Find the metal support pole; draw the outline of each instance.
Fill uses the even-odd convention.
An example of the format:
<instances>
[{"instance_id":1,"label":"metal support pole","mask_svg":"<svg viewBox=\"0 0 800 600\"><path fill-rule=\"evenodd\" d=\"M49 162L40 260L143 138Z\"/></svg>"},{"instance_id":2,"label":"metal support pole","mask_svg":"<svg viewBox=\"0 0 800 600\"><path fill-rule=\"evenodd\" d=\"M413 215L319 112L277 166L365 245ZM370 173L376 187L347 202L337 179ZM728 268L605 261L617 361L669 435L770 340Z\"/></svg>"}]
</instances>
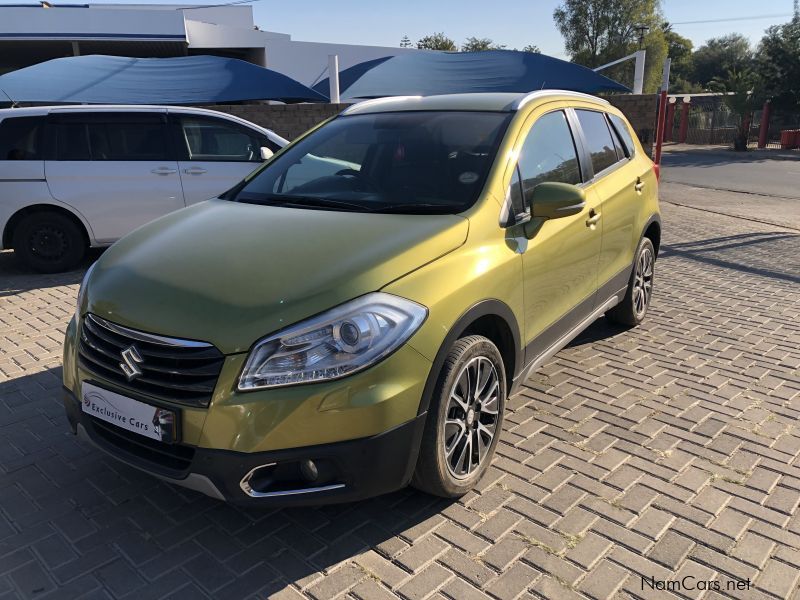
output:
<instances>
[{"instance_id":1,"label":"metal support pole","mask_svg":"<svg viewBox=\"0 0 800 600\"><path fill-rule=\"evenodd\" d=\"M689 121L690 102L688 97L684 97L682 106L682 110L679 131L679 143L685 143L687 138Z\"/></svg>"},{"instance_id":2,"label":"metal support pole","mask_svg":"<svg viewBox=\"0 0 800 600\"><path fill-rule=\"evenodd\" d=\"M339 68L338 55L329 55L328 60L329 81L330 89L330 102L336 104L340 103L339 72Z\"/></svg>"},{"instance_id":3,"label":"metal support pole","mask_svg":"<svg viewBox=\"0 0 800 600\"><path fill-rule=\"evenodd\" d=\"M633 94L642 94L644 81L646 50L638 50L635 54L635 66L634 73Z\"/></svg>"},{"instance_id":4,"label":"metal support pole","mask_svg":"<svg viewBox=\"0 0 800 600\"><path fill-rule=\"evenodd\" d=\"M765 148L768 142L769 124L771 114L771 103L768 99L763 106L760 124L758 144L758 148Z\"/></svg>"},{"instance_id":5,"label":"metal support pole","mask_svg":"<svg viewBox=\"0 0 800 600\"><path fill-rule=\"evenodd\" d=\"M664 128L667 100L667 93L669 85L669 78L671 59L667 58L664 63L662 79L661 92L659 98L658 113L657 118L654 162L660 166L664 134Z\"/></svg>"},{"instance_id":6,"label":"metal support pole","mask_svg":"<svg viewBox=\"0 0 800 600\"><path fill-rule=\"evenodd\" d=\"M664 140L665 142L673 140L673 133L675 113L675 96L668 99L666 122L665 120Z\"/></svg>"}]
</instances>

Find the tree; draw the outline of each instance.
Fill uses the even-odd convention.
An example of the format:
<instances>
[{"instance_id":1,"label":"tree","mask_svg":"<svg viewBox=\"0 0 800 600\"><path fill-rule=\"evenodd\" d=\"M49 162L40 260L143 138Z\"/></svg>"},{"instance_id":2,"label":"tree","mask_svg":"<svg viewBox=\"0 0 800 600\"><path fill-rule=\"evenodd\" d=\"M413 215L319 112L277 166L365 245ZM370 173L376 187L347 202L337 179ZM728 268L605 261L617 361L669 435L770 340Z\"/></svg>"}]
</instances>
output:
<instances>
[{"instance_id":1,"label":"tree","mask_svg":"<svg viewBox=\"0 0 800 600\"><path fill-rule=\"evenodd\" d=\"M536 53L541 53L539 47L534 44L527 44L522 50L523 52Z\"/></svg>"},{"instance_id":2,"label":"tree","mask_svg":"<svg viewBox=\"0 0 800 600\"><path fill-rule=\"evenodd\" d=\"M643 46L647 53L645 80L645 91L656 91L661 80L661 67L667 51L664 33L660 26L663 20L660 14L660 0L563 0L563 4L557 7L553 15L557 26L565 40L565 47L574 62L591 67L599 66L630 54L638 49L640 32L642 27L649 31L643 38ZM603 72L606 76L632 82L633 65L627 62Z\"/></svg>"},{"instance_id":3,"label":"tree","mask_svg":"<svg viewBox=\"0 0 800 600\"><path fill-rule=\"evenodd\" d=\"M401 39L400 43L400 47L403 48L409 48L413 45L410 39L407 35L404 35Z\"/></svg>"},{"instance_id":4,"label":"tree","mask_svg":"<svg viewBox=\"0 0 800 600\"><path fill-rule=\"evenodd\" d=\"M417 41L417 49L441 50L448 51L457 51L457 47L454 41L450 38L446 36L441 31L427 36L426 36Z\"/></svg>"},{"instance_id":5,"label":"tree","mask_svg":"<svg viewBox=\"0 0 800 600\"><path fill-rule=\"evenodd\" d=\"M759 87L759 80L753 71L746 69L739 71L734 69L728 71L724 76L713 79L709 84L709 89L724 93L723 101L737 117L737 128L734 140L734 149L738 151L746 151L750 125L753 112L763 104L763 95Z\"/></svg>"},{"instance_id":6,"label":"tree","mask_svg":"<svg viewBox=\"0 0 800 600\"><path fill-rule=\"evenodd\" d=\"M496 44L493 40L486 38L469 37L461 48L461 52L469 52L493 50L505 49L505 45Z\"/></svg>"},{"instance_id":7,"label":"tree","mask_svg":"<svg viewBox=\"0 0 800 600\"><path fill-rule=\"evenodd\" d=\"M752 68L752 53L748 39L740 34L734 33L722 37L710 39L692 54L693 70L693 79L706 88L713 79L725 79L730 71L741 73Z\"/></svg>"},{"instance_id":8,"label":"tree","mask_svg":"<svg viewBox=\"0 0 800 600\"><path fill-rule=\"evenodd\" d=\"M794 110L800 109L800 18L796 17L790 22L783 25L769 27L759 45L755 60L756 68L762 79L765 94L772 99L773 105L779 108Z\"/></svg>"},{"instance_id":9,"label":"tree","mask_svg":"<svg viewBox=\"0 0 800 600\"><path fill-rule=\"evenodd\" d=\"M665 22L662 26L667 47L667 56L671 59L670 90L676 92L700 92L703 88L692 80L693 74L693 59L692 55L693 45L690 40L674 32L670 24Z\"/></svg>"}]
</instances>

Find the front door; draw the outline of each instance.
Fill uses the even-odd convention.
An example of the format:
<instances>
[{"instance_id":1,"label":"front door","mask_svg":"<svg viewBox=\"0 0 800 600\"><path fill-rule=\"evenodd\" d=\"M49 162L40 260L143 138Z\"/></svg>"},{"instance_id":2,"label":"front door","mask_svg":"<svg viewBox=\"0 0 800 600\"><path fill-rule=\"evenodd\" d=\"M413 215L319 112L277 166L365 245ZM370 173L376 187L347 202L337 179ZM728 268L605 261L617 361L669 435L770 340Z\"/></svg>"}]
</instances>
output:
<instances>
[{"instance_id":1,"label":"front door","mask_svg":"<svg viewBox=\"0 0 800 600\"><path fill-rule=\"evenodd\" d=\"M597 207L592 196L588 196L585 208L575 215L541 221L537 218L527 224L528 233L523 254L525 321L527 349L525 362L529 362L545 351L587 316L593 310L597 281L598 257L601 245L601 226L592 219ZM533 123L521 148L518 163L524 208L532 199L535 204L535 186L544 182L558 182L581 185L583 180L576 146L566 114L562 109L533 115Z\"/></svg>"},{"instance_id":2,"label":"front door","mask_svg":"<svg viewBox=\"0 0 800 600\"><path fill-rule=\"evenodd\" d=\"M179 162L180 174L187 205L213 198L229 189L262 164L260 152L261 146L269 147L273 152L280 149L263 134L232 121L221 118L185 113L173 113L171 117L179 151Z\"/></svg>"},{"instance_id":3,"label":"front door","mask_svg":"<svg viewBox=\"0 0 800 600\"><path fill-rule=\"evenodd\" d=\"M49 137L52 141L45 167L47 183L53 197L75 208L88 220L98 243L112 242L144 224L185 206L177 162L172 155L167 133L165 112L75 112L51 113L48 125Z\"/></svg>"}]
</instances>

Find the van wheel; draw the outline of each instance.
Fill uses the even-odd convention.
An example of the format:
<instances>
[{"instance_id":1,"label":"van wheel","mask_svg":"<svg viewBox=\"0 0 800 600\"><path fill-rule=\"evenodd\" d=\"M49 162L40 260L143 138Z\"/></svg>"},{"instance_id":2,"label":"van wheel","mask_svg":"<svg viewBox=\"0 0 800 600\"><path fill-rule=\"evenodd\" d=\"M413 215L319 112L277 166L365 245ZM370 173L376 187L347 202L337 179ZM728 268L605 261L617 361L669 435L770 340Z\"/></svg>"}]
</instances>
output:
<instances>
[{"instance_id":1,"label":"van wheel","mask_svg":"<svg viewBox=\"0 0 800 600\"><path fill-rule=\"evenodd\" d=\"M85 238L81 229L73 220L64 215L54 212L37 212L26 216L18 223L14 231L12 241L15 253L19 259L34 270L44 273L52 273L70 270L76 267L84 257L86 250Z\"/></svg>"},{"instance_id":2,"label":"van wheel","mask_svg":"<svg viewBox=\"0 0 800 600\"><path fill-rule=\"evenodd\" d=\"M637 252L625 297L619 304L606 313L606 317L612 321L627 326L637 326L644 320L652 298L654 280L655 252L652 241L646 237L640 242Z\"/></svg>"},{"instance_id":3,"label":"van wheel","mask_svg":"<svg viewBox=\"0 0 800 600\"><path fill-rule=\"evenodd\" d=\"M496 346L488 338L474 335L459 339L453 345L442 368L433 396L421 443L420 452L412 482L414 487L438 496L454 498L464 495L480 480L491 462L501 432L507 387L502 356Z\"/></svg>"}]
</instances>

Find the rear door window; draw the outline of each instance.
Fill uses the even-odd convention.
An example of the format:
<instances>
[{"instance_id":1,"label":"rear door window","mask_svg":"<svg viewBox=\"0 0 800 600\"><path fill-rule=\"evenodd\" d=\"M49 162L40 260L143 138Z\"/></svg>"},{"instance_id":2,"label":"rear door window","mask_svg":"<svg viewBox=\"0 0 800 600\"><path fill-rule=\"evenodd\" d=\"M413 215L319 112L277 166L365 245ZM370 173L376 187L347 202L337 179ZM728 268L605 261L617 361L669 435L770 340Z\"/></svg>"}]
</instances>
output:
<instances>
[{"instance_id":1,"label":"rear door window","mask_svg":"<svg viewBox=\"0 0 800 600\"><path fill-rule=\"evenodd\" d=\"M91 113L62 115L55 118L53 125L56 141L56 160L80 161L84 160L101 161L158 161L169 160L171 154L164 115L157 113Z\"/></svg>"},{"instance_id":2,"label":"rear door window","mask_svg":"<svg viewBox=\"0 0 800 600\"><path fill-rule=\"evenodd\" d=\"M608 116L611 122L613 128L616 132L621 140L626 152L626 157L633 157L635 150L635 145L629 129L627 125L623 119L616 115L608 113Z\"/></svg>"},{"instance_id":3,"label":"rear door window","mask_svg":"<svg viewBox=\"0 0 800 600\"><path fill-rule=\"evenodd\" d=\"M0 160L42 160L42 136L45 117L41 116L33 116L31 117L13 117L4 119L0 123Z\"/></svg>"},{"instance_id":4,"label":"rear door window","mask_svg":"<svg viewBox=\"0 0 800 600\"><path fill-rule=\"evenodd\" d=\"M575 110L590 154L594 174L596 175L616 163L618 159L613 139L604 115L600 112L587 110Z\"/></svg>"}]
</instances>

